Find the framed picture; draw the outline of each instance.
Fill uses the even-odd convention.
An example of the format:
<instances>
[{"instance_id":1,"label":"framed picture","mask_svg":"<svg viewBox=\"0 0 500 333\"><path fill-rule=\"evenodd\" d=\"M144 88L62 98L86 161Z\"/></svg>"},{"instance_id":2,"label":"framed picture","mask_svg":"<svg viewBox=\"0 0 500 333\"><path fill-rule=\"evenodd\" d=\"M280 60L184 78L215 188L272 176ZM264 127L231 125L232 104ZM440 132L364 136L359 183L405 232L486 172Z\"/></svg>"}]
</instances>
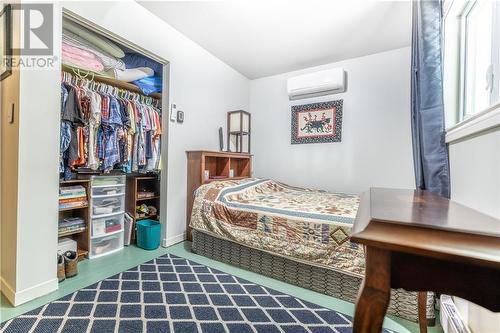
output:
<instances>
[{"instance_id":1,"label":"framed picture","mask_svg":"<svg viewBox=\"0 0 500 333\"><path fill-rule=\"evenodd\" d=\"M342 110L343 100L333 101L292 106L291 129L291 143L294 144L320 143L335 142L341 142L342 118Z\"/></svg>"},{"instance_id":2,"label":"framed picture","mask_svg":"<svg viewBox=\"0 0 500 333\"><path fill-rule=\"evenodd\" d=\"M11 75L11 71L12 72L10 59L12 56L12 37L11 14L11 6L10 4L4 5L0 12L0 77L0 81Z\"/></svg>"}]
</instances>

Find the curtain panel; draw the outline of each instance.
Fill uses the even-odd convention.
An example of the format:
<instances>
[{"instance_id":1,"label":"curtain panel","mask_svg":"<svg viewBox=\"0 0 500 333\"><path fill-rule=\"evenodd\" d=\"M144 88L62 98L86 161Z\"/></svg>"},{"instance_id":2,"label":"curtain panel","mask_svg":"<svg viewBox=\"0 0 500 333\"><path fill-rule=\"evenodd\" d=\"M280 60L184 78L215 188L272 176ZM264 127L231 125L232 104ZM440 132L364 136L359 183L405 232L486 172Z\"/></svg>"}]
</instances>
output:
<instances>
[{"instance_id":1,"label":"curtain panel","mask_svg":"<svg viewBox=\"0 0 500 333\"><path fill-rule=\"evenodd\" d=\"M450 184L448 150L445 141L442 68L442 0L429 0L423 1L414 0L413 5L412 32L412 62L411 85L411 110L413 150L416 187L420 189L427 190L445 197L450 197Z\"/></svg>"}]
</instances>

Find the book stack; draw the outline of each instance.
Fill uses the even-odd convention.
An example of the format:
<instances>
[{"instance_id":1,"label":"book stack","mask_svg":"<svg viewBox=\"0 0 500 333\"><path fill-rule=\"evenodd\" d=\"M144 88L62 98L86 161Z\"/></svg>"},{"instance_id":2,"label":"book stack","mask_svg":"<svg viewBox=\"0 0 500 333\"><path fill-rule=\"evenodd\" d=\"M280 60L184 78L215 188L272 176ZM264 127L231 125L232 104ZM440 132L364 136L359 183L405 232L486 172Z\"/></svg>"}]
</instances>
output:
<instances>
[{"instance_id":1,"label":"book stack","mask_svg":"<svg viewBox=\"0 0 500 333\"><path fill-rule=\"evenodd\" d=\"M67 234L77 233L77 232L85 230L86 227L85 222L82 218L78 217L70 217L72 218L67 218L63 220L59 221L59 226L58 230L59 236Z\"/></svg>"},{"instance_id":2,"label":"book stack","mask_svg":"<svg viewBox=\"0 0 500 333\"><path fill-rule=\"evenodd\" d=\"M86 190L84 186L78 185L73 186L69 186L61 187L59 193L59 209L77 208L84 207L88 205Z\"/></svg>"}]
</instances>

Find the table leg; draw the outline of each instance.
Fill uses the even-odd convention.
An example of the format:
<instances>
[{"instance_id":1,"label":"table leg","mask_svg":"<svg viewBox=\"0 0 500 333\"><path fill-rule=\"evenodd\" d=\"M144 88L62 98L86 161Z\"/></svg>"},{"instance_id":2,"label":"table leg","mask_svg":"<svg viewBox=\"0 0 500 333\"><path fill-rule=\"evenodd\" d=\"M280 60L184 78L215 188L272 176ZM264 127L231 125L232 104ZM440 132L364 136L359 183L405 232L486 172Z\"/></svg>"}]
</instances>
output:
<instances>
[{"instance_id":1,"label":"table leg","mask_svg":"<svg viewBox=\"0 0 500 333\"><path fill-rule=\"evenodd\" d=\"M390 287L391 267L390 252L388 251L368 246L366 249L365 263L366 262L365 276L359 292L356 304L353 328L353 333L380 333L382 328L383 321L390 299Z\"/></svg>"},{"instance_id":2,"label":"table leg","mask_svg":"<svg viewBox=\"0 0 500 333\"><path fill-rule=\"evenodd\" d=\"M427 297L427 292L418 292L418 318L420 330L420 333L427 333L427 319L426 315Z\"/></svg>"}]
</instances>

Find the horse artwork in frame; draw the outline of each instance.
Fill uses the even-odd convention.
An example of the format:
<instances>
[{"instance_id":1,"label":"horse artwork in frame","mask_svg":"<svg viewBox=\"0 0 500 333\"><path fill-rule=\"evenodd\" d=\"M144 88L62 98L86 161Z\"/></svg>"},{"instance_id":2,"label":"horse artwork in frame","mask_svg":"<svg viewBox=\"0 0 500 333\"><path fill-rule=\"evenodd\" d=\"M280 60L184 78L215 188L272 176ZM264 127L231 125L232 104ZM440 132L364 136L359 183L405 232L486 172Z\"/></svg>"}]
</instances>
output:
<instances>
[{"instance_id":1,"label":"horse artwork in frame","mask_svg":"<svg viewBox=\"0 0 500 333\"><path fill-rule=\"evenodd\" d=\"M296 105L292 106L291 133L291 144L318 143L341 142L342 120L342 112L343 100L334 100L336 101L321 102L302 105Z\"/></svg>"}]
</instances>

